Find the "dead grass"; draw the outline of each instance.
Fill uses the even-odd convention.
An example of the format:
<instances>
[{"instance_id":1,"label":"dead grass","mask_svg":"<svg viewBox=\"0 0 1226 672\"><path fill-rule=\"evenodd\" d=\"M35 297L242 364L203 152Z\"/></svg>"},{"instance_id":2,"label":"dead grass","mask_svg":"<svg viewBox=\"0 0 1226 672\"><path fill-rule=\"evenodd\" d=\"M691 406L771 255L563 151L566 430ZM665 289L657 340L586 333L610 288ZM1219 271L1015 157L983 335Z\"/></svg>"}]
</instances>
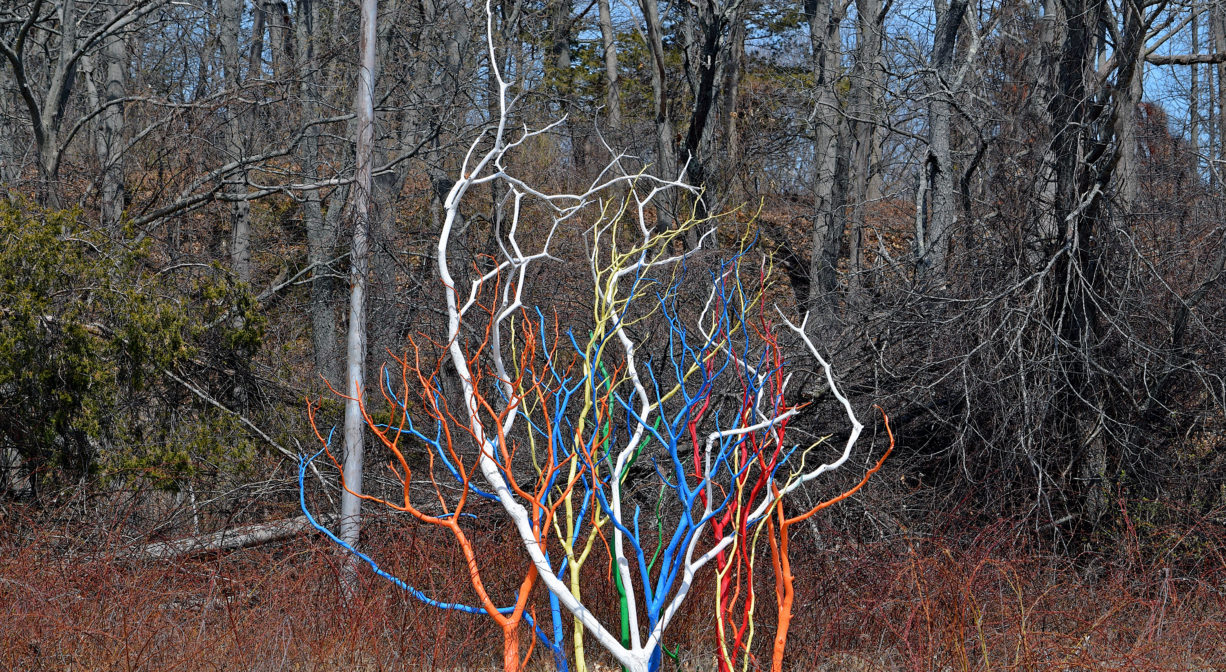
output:
<instances>
[{"instance_id":1,"label":"dead grass","mask_svg":"<svg viewBox=\"0 0 1226 672\"><path fill-rule=\"evenodd\" d=\"M1175 672L1226 670L1226 577L1218 555L1181 567L1170 557L1146 561L1129 553L1068 559L1033 552L1015 528L1003 524L955 539L901 539L862 545L844 544L837 552L796 549L797 599L786 664L789 669L850 672L879 671L1050 670ZM482 617L434 610L413 601L366 572L360 596L348 605L337 597L337 554L318 537L305 536L277 546L160 563L126 560L119 545L82 554L65 552L62 529L7 517L0 521L0 670L232 671L247 670L334 671L496 669L501 635ZM381 523L366 531L367 546L392 571L432 594L444 595L464 582L453 546L429 530ZM669 644L679 644L678 662L666 661L666 669L711 670L713 644L708 605L696 593ZM763 572L755 653L765 663L774 626L770 572ZM589 594L605 622L613 621L613 593L595 588ZM485 548L488 560L520 557L505 544ZM529 669L549 669L551 660L538 645ZM544 619L548 608L538 591L535 610Z\"/></svg>"}]
</instances>

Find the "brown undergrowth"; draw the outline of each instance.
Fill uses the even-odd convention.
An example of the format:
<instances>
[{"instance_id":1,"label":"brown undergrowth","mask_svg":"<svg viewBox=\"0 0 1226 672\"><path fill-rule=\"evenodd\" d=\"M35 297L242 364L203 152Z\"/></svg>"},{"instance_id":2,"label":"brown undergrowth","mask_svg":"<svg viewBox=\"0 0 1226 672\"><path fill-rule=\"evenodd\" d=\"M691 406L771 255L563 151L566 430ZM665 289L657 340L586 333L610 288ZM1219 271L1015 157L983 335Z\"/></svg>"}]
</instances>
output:
<instances>
[{"instance_id":1,"label":"brown undergrowth","mask_svg":"<svg viewBox=\"0 0 1226 672\"><path fill-rule=\"evenodd\" d=\"M1181 537L1195 535L1204 553L1185 563L1186 555L1147 553L1126 528L1115 552L1069 559L1037 552L1018 527L1002 523L939 538L915 537L856 544L824 533L824 550L802 544L795 550L796 606L785 667L792 670L867 671L1023 670L1226 671L1226 574L1223 570L1221 536L1203 522ZM359 595L347 604L338 595L338 556L324 539L306 534L278 545L157 562L134 558L132 547L100 535L93 548L72 548L62 526L17 517L11 509L0 521L0 670L317 670L324 671L496 669L502 636L485 618L426 607L365 570ZM391 572L431 595L469 600L461 557L437 532L389 520L373 520L364 535L368 550ZM712 670L715 639L706 596L695 593L669 641L678 647L676 660L666 658L665 669ZM766 667L774 624L769 571L763 572L755 653ZM483 547L490 564L521 558L510 535L491 529L503 542ZM590 593L599 616L614 623L612 587L606 595ZM552 669L549 653L538 644L527 669ZM548 620L547 604L539 588L532 599L538 618ZM494 592L510 596L518 569ZM613 669L598 656L598 669Z\"/></svg>"}]
</instances>

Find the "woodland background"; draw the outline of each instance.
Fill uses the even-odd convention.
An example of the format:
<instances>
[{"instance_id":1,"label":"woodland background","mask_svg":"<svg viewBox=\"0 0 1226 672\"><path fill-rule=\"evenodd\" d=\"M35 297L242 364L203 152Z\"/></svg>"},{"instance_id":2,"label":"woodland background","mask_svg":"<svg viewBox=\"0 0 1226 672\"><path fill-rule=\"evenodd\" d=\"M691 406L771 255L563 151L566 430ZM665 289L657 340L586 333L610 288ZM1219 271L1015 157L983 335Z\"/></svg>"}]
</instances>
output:
<instances>
[{"instance_id":1,"label":"woodland background","mask_svg":"<svg viewBox=\"0 0 1226 672\"><path fill-rule=\"evenodd\" d=\"M495 54L518 99L513 125L561 124L513 154L512 172L560 193L588 184L611 161L700 184L715 232L695 258L718 259L748 234L769 271L772 301L794 314L810 311L812 329L856 407L888 409L899 444L882 473L796 540L806 557L795 633L795 669L1210 669L1226 660L1223 544L1226 540L1226 193L1226 2L880 0L504 1L492 2ZM325 381L340 389L352 220L358 7L338 0L6 0L0 7L0 528L0 664L7 669L369 669L462 665L497 636L487 625L429 613L370 578L354 603L337 598L337 556L305 533L271 546L151 557L148 544L297 516L296 454L314 446L303 399L323 399L325 416L340 418ZM370 379L411 333L442 331L441 290L431 257L444 198L467 149L498 114L485 43L485 5L461 0L384 0L379 4L368 326ZM427 583L463 559L432 552L431 533L373 515L365 534L372 551ZM505 201L489 187L465 214L451 251L476 268L498 247ZM538 300L581 322L585 298L563 281L582 245L562 238L561 270ZM701 607L690 604L692 624L679 639L689 665L709 649ZM818 434L838 410L820 396L800 424ZM654 213L661 228L684 217L680 205ZM381 488L377 460L366 479Z\"/></svg>"}]
</instances>

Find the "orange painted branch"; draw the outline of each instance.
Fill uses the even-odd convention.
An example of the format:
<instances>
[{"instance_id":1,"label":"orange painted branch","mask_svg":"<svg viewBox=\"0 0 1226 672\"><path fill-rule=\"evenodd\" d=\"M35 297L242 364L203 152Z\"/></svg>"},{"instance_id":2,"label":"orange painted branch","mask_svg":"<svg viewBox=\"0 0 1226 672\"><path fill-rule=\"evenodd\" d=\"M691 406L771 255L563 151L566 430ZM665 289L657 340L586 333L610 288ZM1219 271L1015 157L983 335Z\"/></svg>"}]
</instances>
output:
<instances>
[{"instance_id":1,"label":"orange painted branch","mask_svg":"<svg viewBox=\"0 0 1226 672\"><path fill-rule=\"evenodd\" d=\"M771 551L776 580L777 616L777 628L772 657L772 672L781 672L788 631L792 617L794 593L794 577L791 570L788 546L789 542L789 528L794 524L808 519L820 511L855 494L867 483L870 477L880 469L894 448L895 442L888 416L880 406L875 406L881 414L889 440L888 448L875 464L854 487L833 498L822 502L802 514L789 518L785 517L781 500L776 500L774 516L769 528ZM778 540L775 533L776 523L778 528ZM773 485L778 496L778 487Z\"/></svg>"},{"instance_id":2,"label":"orange painted branch","mask_svg":"<svg viewBox=\"0 0 1226 672\"><path fill-rule=\"evenodd\" d=\"M536 566L530 563L517 591L514 607L508 614L500 613L483 580L473 542L461 526L461 516L466 504L474 471L457 449L452 432L453 424L471 436L468 424L460 421L450 412L436 383L438 363L433 371L423 371L418 344L410 338L415 358L391 356L401 366L399 402L381 387L383 397L393 411L387 425L383 425L371 413L360 393L356 399L367 426L391 455L388 464L389 471L402 483L402 503L362 493L352 492L358 497L411 515L419 521L448 529L464 557L469 580L481 608L502 630L504 637L503 663L505 672L519 672L530 657L535 645L530 645L525 656L520 657L519 630L538 576ZM408 398L419 398L422 413L437 422L440 428L439 450L447 455L459 481L459 492L450 503L434 474L435 459L434 450L424 450L430 478L442 513L434 516L414 506L411 500L410 480L413 472L400 445L409 425ZM534 493L528 493L518 486L507 468L507 476L518 494L528 500L539 514L535 519L542 521L533 529L543 547L556 506L546 504L547 488L540 488ZM480 410L490 417L498 428L498 452L508 465L514 457L514 449L501 430L502 421L517 408L514 402L499 411L479 395ZM342 469L341 463L328 449L328 443L316 424L316 407L308 401L308 415L317 438L338 470ZM521 384L527 361L537 353L535 338L528 337L525 343L518 379L511 384ZM545 467L547 476L551 476L569 460L558 463L552 461ZM531 393L536 382L528 382L526 386ZM489 343L488 333L481 348Z\"/></svg>"}]
</instances>

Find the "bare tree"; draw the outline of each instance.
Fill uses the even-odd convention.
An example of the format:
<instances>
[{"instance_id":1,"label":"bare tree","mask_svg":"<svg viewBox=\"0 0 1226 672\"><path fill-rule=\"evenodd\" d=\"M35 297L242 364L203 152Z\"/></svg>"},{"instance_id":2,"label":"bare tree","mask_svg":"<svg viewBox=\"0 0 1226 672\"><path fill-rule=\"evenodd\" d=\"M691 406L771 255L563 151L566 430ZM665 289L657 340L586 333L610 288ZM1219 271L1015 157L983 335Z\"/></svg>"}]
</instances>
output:
<instances>
[{"instance_id":1,"label":"bare tree","mask_svg":"<svg viewBox=\"0 0 1226 672\"><path fill-rule=\"evenodd\" d=\"M839 102L837 89L840 78L841 27L851 0L812 0L805 5L809 30L811 67L814 75L815 101L810 117L814 127L813 220L808 297L809 304L826 322L836 303L837 277L836 273L845 225L844 205L847 186L847 163L841 150L846 144L847 124Z\"/></svg>"},{"instance_id":2,"label":"bare tree","mask_svg":"<svg viewBox=\"0 0 1226 672\"><path fill-rule=\"evenodd\" d=\"M927 155L921 179L932 189L932 204L927 226L915 232L918 262L917 276L922 285L930 281L938 288L944 288L949 244L956 220L955 170L950 146L954 80L954 59L959 34L968 5L967 0L935 0L936 27L933 38L932 65L927 80L929 138ZM922 199L917 198L917 208L923 209Z\"/></svg>"},{"instance_id":3,"label":"bare tree","mask_svg":"<svg viewBox=\"0 0 1226 672\"><path fill-rule=\"evenodd\" d=\"M617 129L621 127L621 102L617 50L610 6L610 0L597 0L605 70L606 86L606 96L605 101L606 117L610 128Z\"/></svg>"},{"instance_id":4,"label":"bare tree","mask_svg":"<svg viewBox=\"0 0 1226 672\"><path fill-rule=\"evenodd\" d=\"M370 203L371 199L374 150L374 94L376 63L377 0L364 0L361 4L361 23L359 39L360 60L354 106L357 121L355 144L356 167L353 205L354 226L350 257L350 300L346 356L346 383L344 483L345 489L341 505L340 538L354 548L358 547L361 520L360 513L364 461L365 423L360 405L363 394L366 359L366 292L369 270ZM349 555L345 567L345 585L350 592L356 589L357 558Z\"/></svg>"},{"instance_id":5,"label":"bare tree","mask_svg":"<svg viewBox=\"0 0 1226 672\"><path fill-rule=\"evenodd\" d=\"M873 160L878 151L878 118L883 103L884 71L882 56L884 24L888 7L878 0L856 0L857 47L855 53L849 94L850 140L848 164L850 173L847 199L848 219L848 293L852 299L858 298L864 281L864 265L863 240L866 222L867 207L875 194L869 194L873 178Z\"/></svg>"},{"instance_id":6,"label":"bare tree","mask_svg":"<svg viewBox=\"0 0 1226 672\"><path fill-rule=\"evenodd\" d=\"M4 56L32 129L40 180L40 197L52 207L62 207L61 193L58 183L63 154L75 134L75 125L65 137L66 114L82 59L103 45L110 43L125 29L142 21L166 4L167 0L139 0L109 11L95 5L79 8L75 0L62 0L58 3L50 3L46 0L31 0L23 5L10 9L8 18L0 23L0 55ZM45 54L47 77L41 76L33 70L36 50ZM120 98L105 101L106 108L92 111L90 115L106 112L124 101Z\"/></svg>"}]
</instances>

